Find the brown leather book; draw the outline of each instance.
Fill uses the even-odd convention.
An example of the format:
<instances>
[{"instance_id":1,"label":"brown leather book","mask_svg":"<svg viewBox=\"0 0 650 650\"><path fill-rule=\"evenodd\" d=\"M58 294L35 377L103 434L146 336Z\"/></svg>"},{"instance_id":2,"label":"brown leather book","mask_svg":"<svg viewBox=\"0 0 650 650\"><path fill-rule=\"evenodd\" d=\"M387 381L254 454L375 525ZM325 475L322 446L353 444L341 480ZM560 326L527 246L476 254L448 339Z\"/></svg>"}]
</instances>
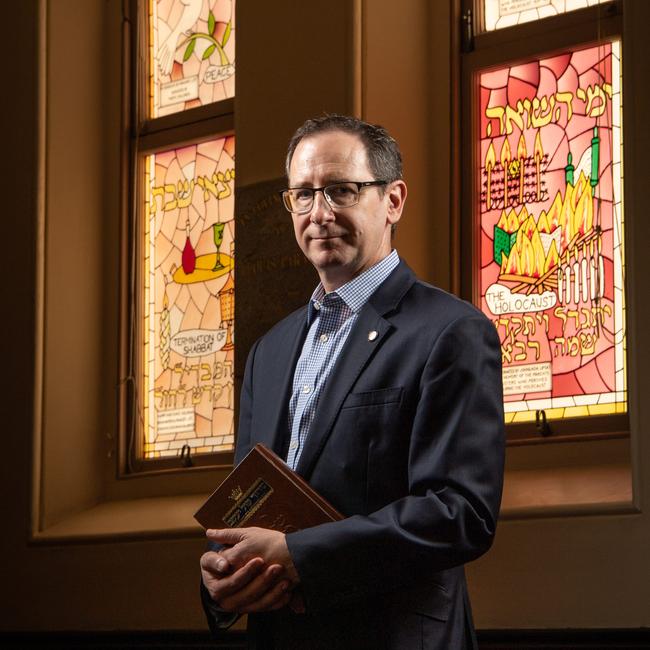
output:
<instances>
[{"instance_id":1,"label":"brown leather book","mask_svg":"<svg viewBox=\"0 0 650 650\"><path fill-rule=\"evenodd\" d=\"M205 528L245 527L256 526L288 533L320 524L339 520L344 517L320 495L301 477L289 468L284 461L264 445L258 443L217 488L193 517Z\"/></svg>"}]
</instances>

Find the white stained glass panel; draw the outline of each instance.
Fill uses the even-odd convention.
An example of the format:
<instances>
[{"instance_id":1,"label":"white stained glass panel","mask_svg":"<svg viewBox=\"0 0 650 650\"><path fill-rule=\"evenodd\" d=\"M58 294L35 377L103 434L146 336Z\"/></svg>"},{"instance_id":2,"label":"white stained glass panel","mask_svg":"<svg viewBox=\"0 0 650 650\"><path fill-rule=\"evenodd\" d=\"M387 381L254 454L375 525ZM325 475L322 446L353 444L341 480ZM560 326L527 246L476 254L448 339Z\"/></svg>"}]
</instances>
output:
<instances>
[{"instance_id":1,"label":"white stained glass panel","mask_svg":"<svg viewBox=\"0 0 650 650\"><path fill-rule=\"evenodd\" d=\"M235 89L235 0L150 0L149 23L150 55L150 117L155 118L234 97Z\"/></svg>"},{"instance_id":2,"label":"white stained glass panel","mask_svg":"<svg viewBox=\"0 0 650 650\"><path fill-rule=\"evenodd\" d=\"M529 22L606 2L609 0L484 0L485 31L491 31Z\"/></svg>"}]
</instances>

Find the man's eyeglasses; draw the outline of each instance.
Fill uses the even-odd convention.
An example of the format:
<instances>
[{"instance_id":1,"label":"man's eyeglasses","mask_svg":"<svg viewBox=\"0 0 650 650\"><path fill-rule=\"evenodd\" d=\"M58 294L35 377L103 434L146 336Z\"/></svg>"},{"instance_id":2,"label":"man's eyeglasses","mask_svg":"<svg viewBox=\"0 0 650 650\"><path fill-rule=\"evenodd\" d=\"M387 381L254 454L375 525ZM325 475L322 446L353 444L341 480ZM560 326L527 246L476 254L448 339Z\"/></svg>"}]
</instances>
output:
<instances>
[{"instance_id":1,"label":"man's eyeglasses","mask_svg":"<svg viewBox=\"0 0 650 650\"><path fill-rule=\"evenodd\" d=\"M309 213L313 207L316 192L321 191L330 206L334 208L346 208L356 205L359 201L360 193L363 188L371 186L383 186L389 182L382 180L356 182L350 181L334 183L320 188L311 188L307 187L286 189L280 192L285 207L290 213L300 215Z\"/></svg>"}]
</instances>

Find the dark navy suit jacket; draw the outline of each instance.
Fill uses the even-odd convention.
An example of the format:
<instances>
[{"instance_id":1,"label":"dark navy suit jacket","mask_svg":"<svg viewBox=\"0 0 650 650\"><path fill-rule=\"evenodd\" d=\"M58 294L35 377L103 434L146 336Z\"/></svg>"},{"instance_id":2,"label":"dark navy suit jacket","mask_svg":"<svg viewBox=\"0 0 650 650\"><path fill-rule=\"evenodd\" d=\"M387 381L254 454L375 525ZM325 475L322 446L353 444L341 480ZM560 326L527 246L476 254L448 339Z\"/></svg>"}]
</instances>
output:
<instances>
[{"instance_id":1,"label":"dark navy suit jacket","mask_svg":"<svg viewBox=\"0 0 650 650\"><path fill-rule=\"evenodd\" d=\"M495 327L474 307L419 280L402 261L363 308L328 379L296 470L345 516L344 520L288 534L286 542L300 577L307 613L299 616L287 610L248 617L250 646L277 650L322 648L459 649L475 647L463 565L488 550L494 535L501 495L504 451L500 347ZM236 461L242 460L255 443L262 442L285 458L289 436L287 411L295 366L307 332L305 307L280 322L254 345L248 358L241 396Z\"/></svg>"}]
</instances>

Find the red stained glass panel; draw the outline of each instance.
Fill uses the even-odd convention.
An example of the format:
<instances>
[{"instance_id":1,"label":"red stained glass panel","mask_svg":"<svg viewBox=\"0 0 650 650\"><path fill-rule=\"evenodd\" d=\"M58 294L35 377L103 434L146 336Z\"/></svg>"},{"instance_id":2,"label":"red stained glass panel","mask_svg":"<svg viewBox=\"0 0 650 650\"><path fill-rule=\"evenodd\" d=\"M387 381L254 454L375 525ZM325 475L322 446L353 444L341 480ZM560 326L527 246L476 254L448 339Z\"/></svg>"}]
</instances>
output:
<instances>
[{"instance_id":1,"label":"red stained glass panel","mask_svg":"<svg viewBox=\"0 0 650 650\"><path fill-rule=\"evenodd\" d=\"M626 410L622 167L620 42L614 41L479 73L478 153L480 158L476 220L480 227L479 279L481 308L493 321L501 338L504 373L504 400L508 421L531 420L538 409L544 409L550 418L621 412Z\"/></svg>"}]
</instances>

